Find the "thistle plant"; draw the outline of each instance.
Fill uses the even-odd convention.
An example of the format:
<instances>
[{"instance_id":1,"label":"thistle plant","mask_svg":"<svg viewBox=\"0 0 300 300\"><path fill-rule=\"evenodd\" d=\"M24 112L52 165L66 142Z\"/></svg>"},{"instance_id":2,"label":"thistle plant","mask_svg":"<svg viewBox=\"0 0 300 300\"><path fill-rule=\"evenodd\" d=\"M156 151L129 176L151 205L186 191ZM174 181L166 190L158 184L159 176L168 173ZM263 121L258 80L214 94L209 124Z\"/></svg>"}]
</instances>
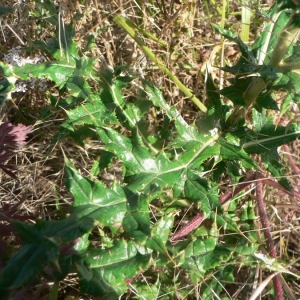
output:
<instances>
[{"instance_id":1,"label":"thistle plant","mask_svg":"<svg viewBox=\"0 0 300 300\"><path fill-rule=\"evenodd\" d=\"M129 34L155 66L165 74L200 111L196 121L188 123L176 106L167 102L161 90L146 78L133 73L128 66L99 66L97 60L88 53L95 45L94 36L88 37L84 52L79 49L74 37L75 33L73 24L66 25L61 31L61 20L51 19L57 26L56 35L45 41L37 41L32 45L53 59L39 64L12 65L1 61L1 71L9 83L7 90L13 89L17 80L27 80L32 77L52 81L59 92L51 95L47 111L64 111L65 117L51 143L52 149L60 144L65 154L65 185L73 199L72 209L63 218L56 220L39 220L32 224L12 219L11 214L6 218L22 241L22 246L18 252L4 261L0 274L0 293L6 299L28 291L30 286L43 278L54 283L53 298L57 297L58 284L69 274L78 274L81 293L112 299L124 296L147 299L206 298L227 299L234 296L227 291L232 289L244 299L248 297L256 298L273 278L275 298L281 299L292 294L286 281L291 277L298 281L298 276L288 269L290 263L276 261L278 253L270 228L263 187L268 186L292 198L300 195L287 178L277 148L296 140L300 135L300 123L275 122L271 113L278 110L281 116L287 113L291 104L299 101L299 75L290 62L297 58L298 48L294 41L298 31L298 8L286 1L279 1L268 12L264 12L267 22L262 33L251 46L247 46L236 33L212 23L216 31L239 48L241 55L235 64L228 64L220 69L231 74L225 86L217 87L208 68L205 79L206 102L195 96L146 44L142 35L155 41L159 47L166 47L165 43L124 16L115 15L113 21ZM98 141L101 146L99 157L88 172L79 171L69 158L63 142L71 138L83 147L88 137ZM254 291L246 283L241 291L236 285L236 280L245 266L252 278L257 267L273 273ZM122 178L109 187L98 175L116 162L122 165ZM156 130L150 130L149 114L158 116ZM286 92L282 105L277 102L278 92ZM263 227L264 239L256 226L258 217ZM55 5L47 2L49 11L55 11ZM226 191L222 192L222 180L227 182ZM289 161L296 173L295 163L290 156ZM8 131L11 125L6 124L2 129Z\"/></svg>"}]
</instances>

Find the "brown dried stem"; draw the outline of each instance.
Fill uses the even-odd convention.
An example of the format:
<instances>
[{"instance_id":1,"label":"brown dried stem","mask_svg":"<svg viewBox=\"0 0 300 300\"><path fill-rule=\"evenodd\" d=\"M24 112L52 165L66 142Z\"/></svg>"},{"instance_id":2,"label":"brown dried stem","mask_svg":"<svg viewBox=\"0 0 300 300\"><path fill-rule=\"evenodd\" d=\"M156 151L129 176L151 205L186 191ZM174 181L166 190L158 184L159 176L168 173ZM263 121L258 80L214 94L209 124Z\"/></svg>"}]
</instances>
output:
<instances>
[{"instance_id":1,"label":"brown dried stem","mask_svg":"<svg viewBox=\"0 0 300 300\"><path fill-rule=\"evenodd\" d=\"M298 167L294 161L290 153L290 150L288 146L286 145L281 146L283 147L284 151L285 151L289 162L294 174L296 175L300 175L300 171Z\"/></svg>"},{"instance_id":2,"label":"brown dried stem","mask_svg":"<svg viewBox=\"0 0 300 300\"><path fill-rule=\"evenodd\" d=\"M270 229L269 223L265 206L263 198L263 183L262 176L258 171L257 175L257 179L258 179L256 190L257 202L262 225L264 229L264 234L266 241L267 249L271 257L276 258L276 252ZM284 300L282 285L280 281L278 276L273 277L273 282L275 291L276 299L279 300Z\"/></svg>"},{"instance_id":3,"label":"brown dried stem","mask_svg":"<svg viewBox=\"0 0 300 300\"><path fill-rule=\"evenodd\" d=\"M203 213L200 213L184 226L177 232L172 236L171 240L170 240L172 244L176 244L178 242L183 238L186 236L195 229L200 226L203 221L204 218Z\"/></svg>"},{"instance_id":4,"label":"brown dried stem","mask_svg":"<svg viewBox=\"0 0 300 300\"><path fill-rule=\"evenodd\" d=\"M258 181L262 183L266 184L278 189L291 196L295 196L300 197L300 193L296 191L290 191L284 188L278 183L270 179L264 177L262 173L258 172L251 176L244 182L240 184L237 188L228 192L219 198L220 204L222 205L231 199L236 195L248 187L259 177ZM184 226L176 233L170 238L171 243L175 244L195 229L199 227L203 221L204 217L202 212L201 212L196 216Z\"/></svg>"},{"instance_id":5,"label":"brown dried stem","mask_svg":"<svg viewBox=\"0 0 300 300\"><path fill-rule=\"evenodd\" d=\"M228 201L233 197L252 184L254 179L256 178L255 175L251 175L244 183L239 184L237 188L232 191L227 192L227 193L220 197L220 201L221 205L222 205Z\"/></svg>"}]
</instances>

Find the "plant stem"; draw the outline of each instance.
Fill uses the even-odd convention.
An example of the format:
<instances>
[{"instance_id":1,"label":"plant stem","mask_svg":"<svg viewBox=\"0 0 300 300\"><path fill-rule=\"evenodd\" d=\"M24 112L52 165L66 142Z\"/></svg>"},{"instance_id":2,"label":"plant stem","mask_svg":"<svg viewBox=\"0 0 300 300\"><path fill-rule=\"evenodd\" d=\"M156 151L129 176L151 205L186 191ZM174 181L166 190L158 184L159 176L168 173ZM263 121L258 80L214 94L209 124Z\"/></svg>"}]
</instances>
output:
<instances>
[{"instance_id":1,"label":"plant stem","mask_svg":"<svg viewBox=\"0 0 300 300\"><path fill-rule=\"evenodd\" d=\"M190 221L177 232L172 236L171 240L170 240L173 245L180 241L183 237L187 236L190 232L199 227L203 221L204 218L203 213L200 213Z\"/></svg>"},{"instance_id":2,"label":"plant stem","mask_svg":"<svg viewBox=\"0 0 300 300\"><path fill-rule=\"evenodd\" d=\"M249 6L249 2L242 1L242 5L241 9L242 17L241 34L241 38L244 43L248 43L249 41L250 26L251 20L251 10Z\"/></svg>"},{"instance_id":3,"label":"plant stem","mask_svg":"<svg viewBox=\"0 0 300 300\"><path fill-rule=\"evenodd\" d=\"M293 12L287 24L280 34L275 47L272 53L272 55L269 62L269 65L277 67L286 54L286 53L292 42L293 42L297 39L299 32L299 28L296 24L299 18L299 15L294 12Z\"/></svg>"},{"instance_id":4,"label":"plant stem","mask_svg":"<svg viewBox=\"0 0 300 300\"><path fill-rule=\"evenodd\" d=\"M299 31L298 23L299 15L293 12L288 22L284 28L281 32L279 36L268 65L276 67L278 66L286 54L288 49L293 41L298 37ZM246 102L248 107L251 107L255 102L260 93L266 88L266 83L261 77L253 78L247 90L244 94L244 99Z\"/></svg>"},{"instance_id":5,"label":"plant stem","mask_svg":"<svg viewBox=\"0 0 300 300\"><path fill-rule=\"evenodd\" d=\"M155 54L149 49L141 38L137 34L135 30L136 25L132 25L133 23L126 18L118 14L113 20L125 30L135 41L139 45L142 50L150 59L153 62L174 82L187 97L191 99L196 106L203 112L206 113L207 109L195 95L178 79L176 75L173 74Z\"/></svg>"},{"instance_id":6,"label":"plant stem","mask_svg":"<svg viewBox=\"0 0 300 300\"><path fill-rule=\"evenodd\" d=\"M55 282L53 285L50 297L49 299L52 300L57 300L59 287L59 282Z\"/></svg>"},{"instance_id":7,"label":"plant stem","mask_svg":"<svg viewBox=\"0 0 300 300\"><path fill-rule=\"evenodd\" d=\"M225 194L221 197L220 198L220 204L222 205L246 188L252 184L253 184L253 180L255 180L256 176L257 175L253 175L248 178L247 179L244 183L239 184L237 188L233 191L230 191Z\"/></svg>"},{"instance_id":8,"label":"plant stem","mask_svg":"<svg viewBox=\"0 0 300 300\"><path fill-rule=\"evenodd\" d=\"M283 147L284 151L285 151L289 162L294 174L297 175L299 175L300 173L300 171L298 167L295 163L290 153L289 147L286 145L281 146Z\"/></svg>"},{"instance_id":9,"label":"plant stem","mask_svg":"<svg viewBox=\"0 0 300 300\"><path fill-rule=\"evenodd\" d=\"M271 257L276 258L276 254L275 247L270 230L269 223L265 206L263 198L263 186L262 188L263 182L260 173L257 173L257 177L258 181L256 189L258 207L261 220L262 226L264 229L264 235L266 240L267 248L268 251ZM284 300L282 285L277 275L273 279L275 294L277 300Z\"/></svg>"},{"instance_id":10,"label":"plant stem","mask_svg":"<svg viewBox=\"0 0 300 300\"><path fill-rule=\"evenodd\" d=\"M184 226L177 232L173 236L170 240L172 244L176 244L179 241L184 237L188 235L192 231L200 226L204 219L203 213L201 212ZM220 203L223 204L233 197L233 196L237 194L246 188L254 182L251 182L255 179L255 175L252 175L252 176L248 178L246 182L241 184L233 191L231 191L220 197Z\"/></svg>"},{"instance_id":11,"label":"plant stem","mask_svg":"<svg viewBox=\"0 0 300 300\"><path fill-rule=\"evenodd\" d=\"M221 205L225 204L225 203L231 199L236 195L251 185L255 180L256 182L258 177L258 183L264 183L280 190L291 196L296 196L300 197L299 193L295 191L290 192L284 188L278 183L269 179L264 177L259 171L258 173L254 174L249 177L235 189L226 193L222 196L219 199ZM203 213L201 212L190 221L177 232L174 234L170 240L172 244L176 244L178 242L192 231L200 226L204 219ZM262 222L265 229L266 227L270 236L270 240L266 238L267 241L271 240L271 243L273 243L268 225L268 221L267 216L264 220L267 222L266 224ZM264 210L261 215L266 215L264 203L262 205L262 210ZM274 243L272 248L275 252L272 252L276 254L274 248Z\"/></svg>"},{"instance_id":12,"label":"plant stem","mask_svg":"<svg viewBox=\"0 0 300 300\"><path fill-rule=\"evenodd\" d=\"M294 191L290 191L281 186L280 184L270 179L266 178L264 179L262 178L263 183L264 183L280 190L292 197L296 196L299 197L300 197L300 196L299 192L292 190Z\"/></svg>"}]
</instances>

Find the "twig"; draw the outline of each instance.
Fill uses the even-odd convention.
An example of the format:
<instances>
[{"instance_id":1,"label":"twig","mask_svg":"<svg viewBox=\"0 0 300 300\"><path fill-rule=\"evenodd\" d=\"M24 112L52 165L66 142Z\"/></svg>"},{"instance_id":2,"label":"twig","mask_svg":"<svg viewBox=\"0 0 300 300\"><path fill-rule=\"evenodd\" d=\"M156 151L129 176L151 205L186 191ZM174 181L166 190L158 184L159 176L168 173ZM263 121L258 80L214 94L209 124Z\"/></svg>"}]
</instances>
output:
<instances>
[{"instance_id":1,"label":"twig","mask_svg":"<svg viewBox=\"0 0 300 300\"><path fill-rule=\"evenodd\" d=\"M26 45L25 44L21 38L13 29L9 24L5 23L5 26L9 28L17 38L20 42L22 45Z\"/></svg>"}]
</instances>

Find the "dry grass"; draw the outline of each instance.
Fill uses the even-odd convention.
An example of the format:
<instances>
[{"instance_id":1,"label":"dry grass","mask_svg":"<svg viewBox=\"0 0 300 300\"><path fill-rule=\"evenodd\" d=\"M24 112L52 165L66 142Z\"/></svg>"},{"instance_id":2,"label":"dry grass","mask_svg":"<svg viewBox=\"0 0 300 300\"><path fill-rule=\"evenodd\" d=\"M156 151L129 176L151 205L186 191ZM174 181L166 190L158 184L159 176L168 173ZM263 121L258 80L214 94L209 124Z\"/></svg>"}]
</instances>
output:
<instances>
[{"instance_id":1,"label":"dry grass","mask_svg":"<svg viewBox=\"0 0 300 300\"><path fill-rule=\"evenodd\" d=\"M89 55L97 57L110 66L125 64L130 66L133 72L138 72L161 88L168 102L177 106L187 121L194 122L200 112L183 95L173 83L149 61L129 36L111 20L117 14L123 14L145 30L160 38L168 46L162 47L150 39L145 39L147 44L180 79L189 88L201 99L204 93L204 74L207 61L213 66L221 66L234 60L237 52L234 45L228 44L217 34L212 29L210 22L217 23L224 22L225 26L237 31L241 29L240 1L230 1L226 11L226 19L222 19L212 1L191 1L155 0L151 1L123 0L105 0L79 1L56 1L57 12L62 16L65 23L74 20L77 44L84 47L87 34L93 34L96 39L96 46ZM49 105L49 91L57 93L50 84L45 94L31 90L25 93L13 93L13 100L7 104L2 113L2 117L7 116L12 123L36 124L36 128L25 150L14 157L12 162L18 166L18 181L13 180L2 174L0 178L0 205L7 203L13 204L26 197L19 213L32 216L32 222L39 218L54 219L67 212L72 200L64 185L64 163L63 152L86 176L95 158L99 158L101 154L101 145L96 141L90 141L84 148L77 145L71 140L64 140L64 145L58 145L49 153L49 145L64 117L60 111L54 112L45 120L39 123L39 115L42 109ZM52 35L54 29L43 16L33 17L31 13L37 10L34 1L20 1L6 0L1 5L14 6L14 13L4 17L1 23L0 57L10 49L17 46L30 46L33 40L45 40ZM270 222L272 222L275 240L278 244L278 252L283 259L289 260L299 256L300 227L299 220L299 208L294 199L287 198L273 191L266 190L267 203L272 205L270 209ZM62 300L71 295L79 296L76 278L68 277L60 286ZM120 176L120 168L114 166L106 174L102 173L102 178L109 184L115 176ZM219 69L212 68L215 81L222 85L226 84ZM250 40L254 39L260 25L252 22ZM40 299L46 299L48 294L43 290L46 295L42 295L38 286L33 293ZM299 144L294 142L292 153L299 158ZM299 288L295 283L291 288L299 296ZM222 9L222 1L216 1L218 8ZM253 9L257 9L257 2L252 1ZM260 1L262 6L267 7L267 1ZM294 185L299 186L296 176ZM91 299L86 296L80 299ZM44 25L40 26L41 21Z\"/></svg>"}]
</instances>

